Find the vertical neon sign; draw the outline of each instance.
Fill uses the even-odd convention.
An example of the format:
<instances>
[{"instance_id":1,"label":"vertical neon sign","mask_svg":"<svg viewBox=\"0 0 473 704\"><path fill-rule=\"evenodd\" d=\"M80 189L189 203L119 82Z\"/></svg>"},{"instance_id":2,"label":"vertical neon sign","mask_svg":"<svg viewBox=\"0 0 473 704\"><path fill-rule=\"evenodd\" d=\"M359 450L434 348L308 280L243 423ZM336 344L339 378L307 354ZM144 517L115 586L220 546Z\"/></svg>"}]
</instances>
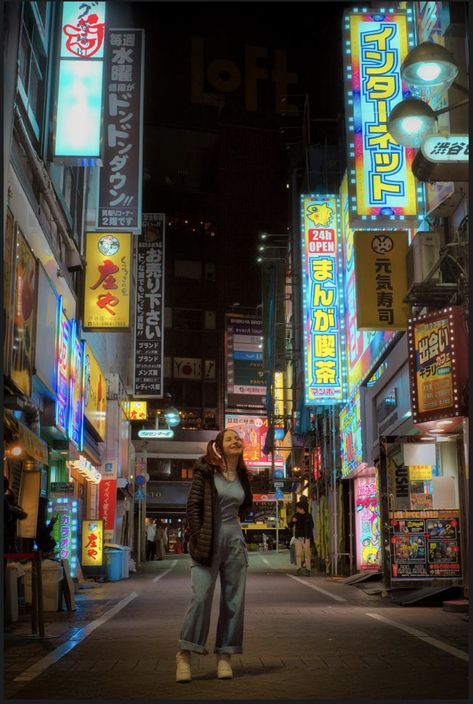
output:
<instances>
[{"instance_id":1,"label":"vertical neon sign","mask_svg":"<svg viewBox=\"0 0 473 704\"><path fill-rule=\"evenodd\" d=\"M343 273L340 265L341 259L340 216L339 198L335 195L318 196L312 195L301 195L302 259L303 283L302 289L303 301L305 404L331 405L340 403L346 398L345 375L346 361L344 338Z\"/></svg>"},{"instance_id":2,"label":"vertical neon sign","mask_svg":"<svg viewBox=\"0 0 473 704\"><path fill-rule=\"evenodd\" d=\"M414 21L412 9L376 13L372 10L347 12L344 16L344 59L346 82L345 87L347 124L349 185L350 193L350 222L352 227L362 227L375 220L377 227L401 225L400 221L411 220L417 221L423 201L423 186L417 183L411 168L415 150L405 148L398 144L388 132L387 125L389 114L396 104L410 95L401 80L400 67L409 50L414 46Z\"/></svg>"},{"instance_id":3,"label":"vertical neon sign","mask_svg":"<svg viewBox=\"0 0 473 704\"><path fill-rule=\"evenodd\" d=\"M68 435L79 451L83 446L83 427L84 405L83 369L84 361L84 343L78 338L76 321L74 319L71 324L70 351L69 405L68 422Z\"/></svg>"},{"instance_id":4,"label":"vertical neon sign","mask_svg":"<svg viewBox=\"0 0 473 704\"><path fill-rule=\"evenodd\" d=\"M60 560L67 560L71 576L75 578L77 567L77 547L78 525L78 500L72 497L61 497L57 496L48 501L48 522L56 515L57 519L52 532L52 536L56 542L55 552Z\"/></svg>"},{"instance_id":5,"label":"vertical neon sign","mask_svg":"<svg viewBox=\"0 0 473 704\"><path fill-rule=\"evenodd\" d=\"M70 389L69 385L70 373L70 347L71 325L63 312L62 303L62 297L60 297L60 302L58 308L58 324L59 328L57 337L58 341L57 360L57 374L56 425L61 432L68 436L69 424L69 397Z\"/></svg>"}]
</instances>

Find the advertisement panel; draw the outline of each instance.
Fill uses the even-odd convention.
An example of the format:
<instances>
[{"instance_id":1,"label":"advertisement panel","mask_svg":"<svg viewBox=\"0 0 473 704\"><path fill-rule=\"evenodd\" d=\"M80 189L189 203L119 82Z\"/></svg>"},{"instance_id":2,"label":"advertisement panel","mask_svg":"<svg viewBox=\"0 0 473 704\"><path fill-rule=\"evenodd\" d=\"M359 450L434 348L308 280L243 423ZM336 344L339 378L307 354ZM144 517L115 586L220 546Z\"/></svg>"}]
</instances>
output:
<instances>
[{"instance_id":1,"label":"advertisement panel","mask_svg":"<svg viewBox=\"0 0 473 704\"><path fill-rule=\"evenodd\" d=\"M75 577L77 568L78 514L78 500L71 496L57 496L53 495L48 502L48 522L56 517L56 521L51 532L52 538L57 542L54 551L58 559L67 561L71 577Z\"/></svg>"},{"instance_id":2,"label":"advertisement panel","mask_svg":"<svg viewBox=\"0 0 473 704\"><path fill-rule=\"evenodd\" d=\"M99 485L99 518L103 520L104 537L106 541L112 541L115 521L117 485L117 479L107 478L103 477Z\"/></svg>"},{"instance_id":3,"label":"advertisement panel","mask_svg":"<svg viewBox=\"0 0 473 704\"><path fill-rule=\"evenodd\" d=\"M135 241L136 278L135 343L134 368L134 389L133 394L139 398L163 398L164 312L164 274L165 252L165 213L148 213L143 215L142 233Z\"/></svg>"},{"instance_id":4,"label":"advertisement panel","mask_svg":"<svg viewBox=\"0 0 473 704\"><path fill-rule=\"evenodd\" d=\"M36 316L37 316L34 372L52 395L56 396L56 379L58 318L59 310L59 297L50 282L42 266L38 265L38 292Z\"/></svg>"},{"instance_id":5,"label":"advertisement panel","mask_svg":"<svg viewBox=\"0 0 473 704\"><path fill-rule=\"evenodd\" d=\"M85 343L84 356L84 414L100 437L103 442L105 439L106 417L107 391L107 384L101 368L91 350L89 346Z\"/></svg>"},{"instance_id":6,"label":"advertisement panel","mask_svg":"<svg viewBox=\"0 0 473 704\"><path fill-rule=\"evenodd\" d=\"M400 70L402 62L415 43L413 10L409 7L405 10L388 10L358 9L346 11L343 19L345 94L345 102L347 121L347 149L350 202L350 223L352 227L369 226L370 221L376 221L376 227L406 227L406 220L417 223L422 206L423 186L417 183L412 173L412 162L416 151L399 145L389 133L387 127L388 118L393 108L409 94L401 79Z\"/></svg>"},{"instance_id":7,"label":"advertisement panel","mask_svg":"<svg viewBox=\"0 0 473 704\"><path fill-rule=\"evenodd\" d=\"M362 464L363 460L362 429L361 404L360 389L358 389L348 403L342 410L340 414L341 465L341 476L343 478Z\"/></svg>"},{"instance_id":8,"label":"advertisement panel","mask_svg":"<svg viewBox=\"0 0 473 704\"><path fill-rule=\"evenodd\" d=\"M59 328L57 337L58 341L57 362L56 404L55 418L56 426L64 435L68 436L69 427L70 397L70 356L71 334L71 324L64 313L62 306L62 297L60 297L58 322Z\"/></svg>"},{"instance_id":9,"label":"advertisement panel","mask_svg":"<svg viewBox=\"0 0 473 704\"><path fill-rule=\"evenodd\" d=\"M242 439L244 448L243 452L243 456L245 463L249 470L256 470L260 468L271 467L271 456L263 454L263 449L268 429L267 417L235 414L233 415L225 414L225 428L230 428L236 431ZM276 468L284 468L284 460L279 449L276 449L274 459Z\"/></svg>"},{"instance_id":10,"label":"advertisement panel","mask_svg":"<svg viewBox=\"0 0 473 704\"><path fill-rule=\"evenodd\" d=\"M102 111L103 68L106 3L62 2L61 43L55 118L54 149L54 159L59 162L80 166L100 166Z\"/></svg>"},{"instance_id":11,"label":"advertisement panel","mask_svg":"<svg viewBox=\"0 0 473 704\"><path fill-rule=\"evenodd\" d=\"M90 567L94 566L98 567L103 565L103 520L82 520L82 550L81 563L83 567Z\"/></svg>"},{"instance_id":12,"label":"advertisement panel","mask_svg":"<svg viewBox=\"0 0 473 704\"><path fill-rule=\"evenodd\" d=\"M94 233L88 232L86 236L86 271L84 293L84 329L99 329L108 330L127 329L130 324L131 249L131 233L118 233L112 234Z\"/></svg>"},{"instance_id":13,"label":"advertisement panel","mask_svg":"<svg viewBox=\"0 0 473 704\"><path fill-rule=\"evenodd\" d=\"M377 483L375 475L370 477L358 477L354 479L355 518L356 550L357 569L360 571L379 570L381 566L381 529L379 500Z\"/></svg>"},{"instance_id":14,"label":"advertisement panel","mask_svg":"<svg viewBox=\"0 0 473 704\"><path fill-rule=\"evenodd\" d=\"M394 333L393 331L364 331L358 329L356 298L355 258L354 253L354 232L349 223L349 211L348 178L346 171L340 189L340 200L343 237L343 245L342 250L343 256L345 315L345 326L347 357L347 383L349 395L353 394L355 388L361 384L369 374L374 365L386 348Z\"/></svg>"},{"instance_id":15,"label":"advertisement panel","mask_svg":"<svg viewBox=\"0 0 473 704\"><path fill-rule=\"evenodd\" d=\"M468 377L467 362L468 338L464 309L460 306L454 306L429 314L410 319L408 329L409 369L411 384L411 401L414 423L416 423L462 415L465 410L463 396Z\"/></svg>"},{"instance_id":16,"label":"advertisement panel","mask_svg":"<svg viewBox=\"0 0 473 704\"><path fill-rule=\"evenodd\" d=\"M359 231L354 233L356 291L357 321L358 329L371 330L406 330L411 306L403 302L407 293L407 280L406 257L408 249L408 231L376 232Z\"/></svg>"},{"instance_id":17,"label":"advertisement panel","mask_svg":"<svg viewBox=\"0 0 473 704\"><path fill-rule=\"evenodd\" d=\"M393 582L424 579L462 579L460 545L459 512L446 510L428 510L421 513L413 511L390 512L391 576Z\"/></svg>"},{"instance_id":18,"label":"advertisement panel","mask_svg":"<svg viewBox=\"0 0 473 704\"><path fill-rule=\"evenodd\" d=\"M106 34L105 86L104 115L104 146L103 165L100 170L97 218L97 229L117 231L122 230L135 233L141 233L142 175L142 136L144 57L144 29L109 29Z\"/></svg>"},{"instance_id":19,"label":"advertisement panel","mask_svg":"<svg viewBox=\"0 0 473 704\"><path fill-rule=\"evenodd\" d=\"M306 405L328 405L341 403L346 397L345 373L346 359L344 339L343 274L341 267L341 258L340 209L338 196L332 195L323 196L301 195L302 255L303 287L302 295L304 343L305 393L304 399Z\"/></svg>"},{"instance_id":20,"label":"advertisement panel","mask_svg":"<svg viewBox=\"0 0 473 704\"><path fill-rule=\"evenodd\" d=\"M74 319L71 324L70 353L69 403L68 436L74 444L77 450L83 450L83 428L84 406L84 343L78 337L77 325Z\"/></svg>"},{"instance_id":21,"label":"advertisement panel","mask_svg":"<svg viewBox=\"0 0 473 704\"><path fill-rule=\"evenodd\" d=\"M21 231L17 227L14 258L15 264L14 274L13 319L11 363L10 377L21 392L27 396L31 396L34 350L37 284L36 271L36 260Z\"/></svg>"},{"instance_id":22,"label":"advertisement panel","mask_svg":"<svg viewBox=\"0 0 473 704\"><path fill-rule=\"evenodd\" d=\"M131 401L129 404L129 411L128 418L131 420L147 420L148 414L147 406L148 406L147 402L143 402Z\"/></svg>"},{"instance_id":23,"label":"advertisement panel","mask_svg":"<svg viewBox=\"0 0 473 704\"><path fill-rule=\"evenodd\" d=\"M227 370L226 408L231 409L244 409L261 410L265 409L266 385L266 376L263 370L262 332L262 320L255 317L233 315L226 315L226 348Z\"/></svg>"}]
</instances>

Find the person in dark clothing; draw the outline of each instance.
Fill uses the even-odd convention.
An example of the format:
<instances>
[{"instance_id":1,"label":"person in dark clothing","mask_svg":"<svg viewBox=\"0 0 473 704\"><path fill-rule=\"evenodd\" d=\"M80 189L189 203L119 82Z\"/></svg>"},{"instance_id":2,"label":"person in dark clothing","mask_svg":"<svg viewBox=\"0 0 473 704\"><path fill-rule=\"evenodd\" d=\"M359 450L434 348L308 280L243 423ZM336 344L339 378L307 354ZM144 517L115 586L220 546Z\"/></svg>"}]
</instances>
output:
<instances>
[{"instance_id":1,"label":"person in dark clothing","mask_svg":"<svg viewBox=\"0 0 473 704\"><path fill-rule=\"evenodd\" d=\"M314 523L312 516L308 511L308 506L305 502L299 501L296 505L296 511L290 523L295 527L295 543L296 565L296 574L300 575L304 574L302 568L302 561L304 556L305 566L305 575L310 576L311 558L311 546L313 538Z\"/></svg>"},{"instance_id":2,"label":"person in dark clothing","mask_svg":"<svg viewBox=\"0 0 473 704\"><path fill-rule=\"evenodd\" d=\"M23 520L27 517L27 513L18 504L14 492L10 489L8 477L4 476L4 553L13 553L17 551L16 538L17 524L17 520Z\"/></svg>"},{"instance_id":3,"label":"person in dark clothing","mask_svg":"<svg viewBox=\"0 0 473 704\"><path fill-rule=\"evenodd\" d=\"M217 675L219 679L228 679L233 677L230 661L231 654L242 653L245 589L248 564L248 555L240 521L252 508L252 496L247 469L243 459L243 445L240 437L232 428L219 433L214 441L208 443L206 455L199 460L194 467L193 480L187 503L187 517L190 533L189 550L192 560L191 580L192 586L192 599L185 616L178 644L176 682L187 682L191 681L190 652L207 654L205 647L210 623L212 601L217 577L220 575L221 592L220 609L215 648L217 656Z\"/></svg>"}]
</instances>

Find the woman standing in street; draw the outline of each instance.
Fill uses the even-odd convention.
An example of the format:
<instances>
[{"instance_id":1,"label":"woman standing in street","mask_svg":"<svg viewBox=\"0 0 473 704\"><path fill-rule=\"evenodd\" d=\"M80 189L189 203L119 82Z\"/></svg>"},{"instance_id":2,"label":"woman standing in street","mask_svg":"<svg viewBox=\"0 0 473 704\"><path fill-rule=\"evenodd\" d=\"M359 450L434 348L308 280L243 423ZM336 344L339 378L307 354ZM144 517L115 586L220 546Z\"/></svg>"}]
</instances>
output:
<instances>
[{"instance_id":1,"label":"woman standing in street","mask_svg":"<svg viewBox=\"0 0 473 704\"><path fill-rule=\"evenodd\" d=\"M186 613L178 644L176 682L187 682L191 681L190 652L208 654L205 645L209 630L212 600L218 574L220 574L221 596L215 648L217 656L217 674L220 679L231 679L233 674L230 662L231 654L242 652L245 589L248 560L246 545L239 522L252 508L252 496L247 469L242 457L243 445L238 434L231 428L219 433L214 441L208 443L206 454L198 460L194 468L193 481L187 504L187 515L190 531L189 550L192 560L191 576L192 600Z\"/></svg>"}]
</instances>

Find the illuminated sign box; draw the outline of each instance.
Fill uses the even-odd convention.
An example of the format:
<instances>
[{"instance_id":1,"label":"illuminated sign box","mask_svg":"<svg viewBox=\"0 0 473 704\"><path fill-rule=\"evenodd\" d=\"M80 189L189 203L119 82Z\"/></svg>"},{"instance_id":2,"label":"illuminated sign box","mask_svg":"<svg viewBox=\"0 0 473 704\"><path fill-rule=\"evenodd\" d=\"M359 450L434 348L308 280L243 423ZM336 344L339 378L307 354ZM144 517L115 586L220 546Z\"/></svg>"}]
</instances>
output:
<instances>
[{"instance_id":1,"label":"illuminated sign box","mask_svg":"<svg viewBox=\"0 0 473 704\"><path fill-rule=\"evenodd\" d=\"M89 346L85 343L84 358L84 414L87 418L103 442L105 440L106 424L107 384L101 368L96 359Z\"/></svg>"},{"instance_id":2,"label":"illuminated sign box","mask_svg":"<svg viewBox=\"0 0 473 704\"><path fill-rule=\"evenodd\" d=\"M62 2L63 12L61 28L61 50L59 63L58 86L56 105L54 143L54 160L60 163L79 166L101 166L101 145L104 42L105 22L105 2L88 3L78 2Z\"/></svg>"},{"instance_id":3,"label":"illuminated sign box","mask_svg":"<svg viewBox=\"0 0 473 704\"><path fill-rule=\"evenodd\" d=\"M422 144L420 149L417 153L413 163L413 170L418 179L424 181L469 181L469 135L455 134L442 135L438 134L427 137Z\"/></svg>"},{"instance_id":4,"label":"illuminated sign box","mask_svg":"<svg viewBox=\"0 0 473 704\"><path fill-rule=\"evenodd\" d=\"M77 325L74 319L71 324L70 357L69 401L68 436L72 441L78 450L83 450L83 428L84 406L83 384L84 360L84 343L77 337Z\"/></svg>"},{"instance_id":5,"label":"illuminated sign box","mask_svg":"<svg viewBox=\"0 0 473 704\"><path fill-rule=\"evenodd\" d=\"M58 333L57 372L56 399L56 411L55 420L56 426L64 435L68 436L69 428L70 402L70 355L71 333L71 324L64 314L62 307L62 298L61 296L58 308L58 323L59 329Z\"/></svg>"},{"instance_id":6,"label":"illuminated sign box","mask_svg":"<svg viewBox=\"0 0 473 704\"><path fill-rule=\"evenodd\" d=\"M147 420L148 413L147 406L147 402L145 401L137 402L139 401L130 401L129 404L129 416L130 420Z\"/></svg>"},{"instance_id":7,"label":"illuminated sign box","mask_svg":"<svg viewBox=\"0 0 473 704\"><path fill-rule=\"evenodd\" d=\"M77 563L78 519L78 500L71 496L52 496L48 503L48 523L55 515L57 519L53 527L51 534L56 543L54 550L58 558L68 562L69 570L72 577L76 577Z\"/></svg>"},{"instance_id":8,"label":"illuminated sign box","mask_svg":"<svg viewBox=\"0 0 473 704\"><path fill-rule=\"evenodd\" d=\"M84 329L93 330L101 329L106 330L128 329L130 324L131 251L131 233L120 233L110 234L90 232L86 234L86 272L84 292Z\"/></svg>"},{"instance_id":9,"label":"illuminated sign box","mask_svg":"<svg viewBox=\"0 0 473 704\"><path fill-rule=\"evenodd\" d=\"M103 564L103 520L82 520L82 553L81 562L83 567L101 567Z\"/></svg>"},{"instance_id":10,"label":"illuminated sign box","mask_svg":"<svg viewBox=\"0 0 473 704\"><path fill-rule=\"evenodd\" d=\"M401 80L400 67L409 50L414 47L414 21L412 8L404 10L377 11L372 9L360 11L347 11L344 16L344 65L348 147L347 151L350 203L350 224L355 227L369 226L372 220L379 227L406 225L405 220L418 222L423 200L423 185L417 184L411 169L415 151L399 145L389 133L387 127L388 118L393 108L409 94Z\"/></svg>"},{"instance_id":11,"label":"illuminated sign box","mask_svg":"<svg viewBox=\"0 0 473 704\"><path fill-rule=\"evenodd\" d=\"M311 195L301 195L301 203L303 295L303 309L305 400L306 405L329 405L342 403L346 395L345 380L346 357L344 340L343 273L341 267L340 207L338 195L319 196Z\"/></svg>"},{"instance_id":12,"label":"illuminated sign box","mask_svg":"<svg viewBox=\"0 0 473 704\"><path fill-rule=\"evenodd\" d=\"M263 453L266 437L268 430L268 423L266 417L235 414L236 415L225 414L225 428L232 429L239 435L243 442L243 457L246 465L250 471L256 471L260 468L267 468L271 467L271 456ZM284 469L284 459L276 443L274 463L276 468Z\"/></svg>"},{"instance_id":13,"label":"illuminated sign box","mask_svg":"<svg viewBox=\"0 0 473 704\"><path fill-rule=\"evenodd\" d=\"M341 473L343 479L350 473L355 471L363 462L362 423L362 418L360 388L355 393L353 397L340 413L341 466Z\"/></svg>"}]
</instances>

